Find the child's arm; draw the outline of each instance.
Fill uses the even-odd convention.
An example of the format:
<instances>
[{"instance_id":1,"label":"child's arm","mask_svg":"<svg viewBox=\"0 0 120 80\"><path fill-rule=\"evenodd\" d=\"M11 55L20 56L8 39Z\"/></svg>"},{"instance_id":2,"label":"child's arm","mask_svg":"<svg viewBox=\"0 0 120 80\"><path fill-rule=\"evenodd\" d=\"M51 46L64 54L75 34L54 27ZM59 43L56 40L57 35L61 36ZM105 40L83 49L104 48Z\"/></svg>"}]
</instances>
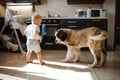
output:
<instances>
[{"instance_id":1,"label":"child's arm","mask_svg":"<svg viewBox=\"0 0 120 80\"><path fill-rule=\"evenodd\" d=\"M35 31L35 34L36 40L37 38L40 43L42 42L42 39L38 31Z\"/></svg>"},{"instance_id":2,"label":"child's arm","mask_svg":"<svg viewBox=\"0 0 120 80\"><path fill-rule=\"evenodd\" d=\"M24 31L24 35L27 36L27 31Z\"/></svg>"}]
</instances>

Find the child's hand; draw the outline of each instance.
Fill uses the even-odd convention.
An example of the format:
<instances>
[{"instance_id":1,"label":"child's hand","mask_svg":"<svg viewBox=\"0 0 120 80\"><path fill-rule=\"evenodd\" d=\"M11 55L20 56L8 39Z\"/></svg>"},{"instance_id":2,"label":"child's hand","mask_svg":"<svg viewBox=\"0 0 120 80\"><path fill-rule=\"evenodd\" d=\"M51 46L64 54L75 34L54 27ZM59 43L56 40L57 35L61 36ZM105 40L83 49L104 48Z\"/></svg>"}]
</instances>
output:
<instances>
[{"instance_id":1,"label":"child's hand","mask_svg":"<svg viewBox=\"0 0 120 80\"><path fill-rule=\"evenodd\" d=\"M42 40L38 40L39 43L42 43Z\"/></svg>"}]
</instances>

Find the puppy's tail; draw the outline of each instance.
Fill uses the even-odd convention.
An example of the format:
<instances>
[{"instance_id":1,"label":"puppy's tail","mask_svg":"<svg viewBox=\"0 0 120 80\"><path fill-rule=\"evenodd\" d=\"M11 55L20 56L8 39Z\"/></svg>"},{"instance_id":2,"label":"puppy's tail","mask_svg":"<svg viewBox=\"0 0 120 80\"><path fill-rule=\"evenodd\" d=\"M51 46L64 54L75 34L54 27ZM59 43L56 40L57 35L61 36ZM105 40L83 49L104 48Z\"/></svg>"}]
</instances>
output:
<instances>
[{"instance_id":1,"label":"puppy's tail","mask_svg":"<svg viewBox=\"0 0 120 80\"><path fill-rule=\"evenodd\" d=\"M104 40L108 38L108 33L106 31L102 31L99 35L89 37L91 38L89 39L98 40Z\"/></svg>"}]
</instances>

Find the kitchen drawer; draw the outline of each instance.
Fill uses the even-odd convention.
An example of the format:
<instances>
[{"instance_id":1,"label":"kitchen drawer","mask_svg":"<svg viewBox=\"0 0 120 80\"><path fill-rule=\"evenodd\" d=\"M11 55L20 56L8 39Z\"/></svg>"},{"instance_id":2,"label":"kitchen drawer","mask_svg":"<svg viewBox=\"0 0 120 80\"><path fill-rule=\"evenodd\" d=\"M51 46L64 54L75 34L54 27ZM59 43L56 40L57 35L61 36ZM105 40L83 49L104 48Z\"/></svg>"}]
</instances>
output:
<instances>
[{"instance_id":1,"label":"kitchen drawer","mask_svg":"<svg viewBox=\"0 0 120 80\"><path fill-rule=\"evenodd\" d=\"M60 23L59 28L63 28L76 29L83 29L85 26L85 20L83 19L64 19L60 20Z\"/></svg>"},{"instance_id":2,"label":"kitchen drawer","mask_svg":"<svg viewBox=\"0 0 120 80\"><path fill-rule=\"evenodd\" d=\"M76 25L83 26L85 21L84 19L63 19L61 20L60 21L60 26L67 25L69 26L70 24L71 26Z\"/></svg>"},{"instance_id":3,"label":"kitchen drawer","mask_svg":"<svg viewBox=\"0 0 120 80\"><path fill-rule=\"evenodd\" d=\"M85 28L84 27L84 26L72 25L68 25L64 26L59 26L58 29L63 28L72 29L76 30Z\"/></svg>"},{"instance_id":4,"label":"kitchen drawer","mask_svg":"<svg viewBox=\"0 0 120 80\"><path fill-rule=\"evenodd\" d=\"M107 19L89 19L87 20L86 21L86 27L98 27L102 29L107 31Z\"/></svg>"}]
</instances>

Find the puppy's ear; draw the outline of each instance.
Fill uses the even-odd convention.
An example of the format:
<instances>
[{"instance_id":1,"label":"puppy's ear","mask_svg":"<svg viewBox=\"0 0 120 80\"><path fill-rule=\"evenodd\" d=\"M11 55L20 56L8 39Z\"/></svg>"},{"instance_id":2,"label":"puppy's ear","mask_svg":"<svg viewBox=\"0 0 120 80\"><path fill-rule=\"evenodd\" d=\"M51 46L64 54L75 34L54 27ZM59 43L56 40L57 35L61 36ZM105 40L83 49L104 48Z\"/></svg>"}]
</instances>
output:
<instances>
[{"instance_id":1,"label":"puppy's ear","mask_svg":"<svg viewBox=\"0 0 120 80\"><path fill-rule=\"evenodd\" d=\"M68 36L67 33L64 32L64 30L59 30L58 34L57 35L60 40L61 38L61 41L65 41Z\"/></svg>"}]
</instances>

